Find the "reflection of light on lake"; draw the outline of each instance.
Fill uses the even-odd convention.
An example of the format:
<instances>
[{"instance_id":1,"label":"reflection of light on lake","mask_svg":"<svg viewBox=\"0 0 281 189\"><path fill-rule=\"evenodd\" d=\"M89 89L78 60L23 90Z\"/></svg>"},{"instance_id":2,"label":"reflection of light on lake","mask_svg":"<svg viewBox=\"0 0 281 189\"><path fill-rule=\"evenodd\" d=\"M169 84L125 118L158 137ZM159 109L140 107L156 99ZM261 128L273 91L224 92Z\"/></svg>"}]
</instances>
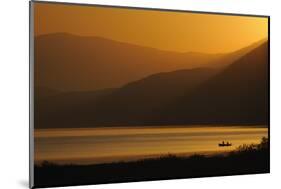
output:
<instances>
[{"instance_id":1,"label":"reflection of light on lake","mask_svg":"<svg viewBox=\"0 0 281 189\"><path fill-rule=\"evenodd\" d=\"M172 126L168 127L138 127L130 128L126 127L118 128L101 128L79 129L47 129L35 131L35 161L45 160L70 163L96 163L126 160L130 160L157 155L172 153L179 154L210 153L227 151L235 149L239 145L244 144L259 143L262 137L267 135L268 129L264 127L241 127L237 126L217 127L185 127ZM224 140L231 142L233 146L224 148L218 147L218 143Z\"/></svg>"}]
</instances>

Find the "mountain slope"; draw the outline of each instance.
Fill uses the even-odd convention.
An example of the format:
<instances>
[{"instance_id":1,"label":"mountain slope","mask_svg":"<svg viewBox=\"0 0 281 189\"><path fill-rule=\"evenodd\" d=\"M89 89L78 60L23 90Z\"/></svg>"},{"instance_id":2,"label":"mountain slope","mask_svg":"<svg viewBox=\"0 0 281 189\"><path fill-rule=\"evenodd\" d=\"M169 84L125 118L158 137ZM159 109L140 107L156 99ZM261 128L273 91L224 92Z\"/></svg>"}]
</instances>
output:
<instances>
[{"instance_id":1,"label":"mountain slope","mask_svg":"<svg viewBox=\"0 0 281 189\"><path fill-rule=\"evenodd\" d=\"M207 54L192 52L184 53L172 52L115 41L99 37L86 37L73 35L65 33L55 33L53 34L43 35L35 37L35 87L50 88L64 92L79 91L93 91L108 88L119 88L126 84L143 78L156 73L203 67L214 67L227 66L245 53L254 48L255 44L253 44L248 47L229 54Z\"/></svg>"},{"instance_id":2,"label":"mountain slope","mask_svg":"<svg viewBox=\"0 0 281 189\"><path fill-rule=\"evenodd\" d=\"M191 124L266 124L268 121L268 42L263 42L259 46L242 57L221 71L206 69L199 69L185 70L163 74L157 74L152 76L130 84L115 91L109 96L98 103L98 111L94 113L96 116L95 121L100 124L107 125L128 125Z\"/></svg>"},{"instance_id":3,"label":"mountain slope","mask_svg":"<svg viewBox=\"0 0 281 189\"><path fill-rule=\"evenodd\" d=\"M161 123L161 119L166 121L180 124L189 123L214 123L245 124L268 123L268 92L269 88L268 83L268 43L266 42L261 45L244 56L228 67L220 73L209 80L184 97L172 106L166 115L157 120Z\"/></svg>"},{"instance_id":4,"label":"mountain slope","mask_svg":"<svg viewBox=\"0 0 281 189\"><path fill-rule=\"evenodd\" d=\"M180 125L193 124L263 124L268 123L268 45L265 41L255 49L250 50L250 47L242 52L236 52L242 57L223 69L200 68L194 69L185 69L169 72L157 73L129 83L119 88L105 90L91 91L64 92L54 95L52 91L58 91L47 88L51 95L43 99L40 98L35 104L35 128L82 127L111 126L157 125L171 125L176 124ZM76 83L80 83L79 77ZM73 80L77 80L74 76ZM242 56L243 53L247 54Z\"/></svg>"},{"instance_id":5,"label":"mountain slope","mask_svg":"<svg viewBox=\"0 0 281 189\"><path fill-rule=\"evenodd\" d=\"M64 93L39 100L36 104L38 114L37 127L74 127L79 125L88 126L116 125L121 124L129 124L136 121L138 122L145 117L152 115L154 111L156 111L166 105L181 97L187 92L191 90L217 73L217 69L202 68L198 69L182 70L155 74L145 78L128 84L123 87L116 89L111 89L89 92L74 92Z\"/></svg>"},{"instance_id":6,"label":"mountain slope","mask_svg":"<svg viewBox=\"0 0 281 189\"><path fill-rule=\"evenodd\" d=\"M54 95L43 98L35 98L34 110L35 116L35 128L57 128L80 127L86 127L90 125L88 121L92 116L93 108L98 101L102 98L112 93L116 89L107 89L103 90L96 91L78 92L72 92L58 93Z\"/></svg>"},{"instance_id":7,"label":"mountain slope","mask_svg":"<svg viewBox=\"0 0 281 189\"><path fill-rule=\"evenodd\" d=\"M194 67L194 65L200 65L205 64L210 61L216 60L222 55L210 55L198 53L181 53L165 51L147 47L143 47L131 44L119 42L99 37L86 37L78 36L62 33L58 33L35 37L35 86L40 86L65 91L82 91L97 90L107 88L116 88L128 83L148 76L160 72L172 71Z\"/></svg>"},{"instance_id":8,"label":"mountain slope","mask_svg":"<svg viewBox=\"0 0 281 189\"><path fill-rule=\"evenodd\" d=\"M181 98L186 93L192 90L213 76L218 72L216 69L204 68L197 68L199 69L182 70L171 72L155 74L135 82L130 83L116 90L109 95L101 99L97 104L97 110L93 114L93 118L98 124L107 125L127 125L134 124L138 125L144 123L143 121L149 117L155 115L159 110L168 105L176 99Z\"/></svg>"}]
</instances>

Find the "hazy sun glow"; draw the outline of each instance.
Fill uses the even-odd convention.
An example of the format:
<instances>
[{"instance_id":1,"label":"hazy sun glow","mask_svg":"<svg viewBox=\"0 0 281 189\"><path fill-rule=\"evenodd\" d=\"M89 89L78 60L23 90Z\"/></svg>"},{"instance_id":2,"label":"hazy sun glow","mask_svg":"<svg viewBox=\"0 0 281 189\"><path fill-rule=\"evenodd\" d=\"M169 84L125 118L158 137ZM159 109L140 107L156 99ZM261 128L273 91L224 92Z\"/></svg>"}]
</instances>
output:
<instances>
[{"instance_id":1,"label":"hazy sun glow","mask_svg":"<svg viewBox=\"0 0 281 189\"><path fill-rule=\"evenodd\" d=\"M119 41L166 50L185 52L192 51L210 53L220 53L233 51L265 38L267 38L268 28L268 19L265 17L234 16L224 15L204 14L181 12L146 10L118 8L99 7L89 6L78 6L57 4L35 3L35 35L39 35L60 32L65 32L85 36L99 36Z\"/></svg>"}]
</instances>

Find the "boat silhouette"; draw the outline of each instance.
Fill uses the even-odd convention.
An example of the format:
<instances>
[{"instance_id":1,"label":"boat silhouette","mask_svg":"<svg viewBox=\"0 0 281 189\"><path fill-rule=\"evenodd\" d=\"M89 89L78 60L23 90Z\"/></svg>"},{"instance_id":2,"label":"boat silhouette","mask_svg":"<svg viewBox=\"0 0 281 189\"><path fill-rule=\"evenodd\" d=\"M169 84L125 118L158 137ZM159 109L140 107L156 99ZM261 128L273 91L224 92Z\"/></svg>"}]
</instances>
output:
<instances>
[{"instance_id":1,"label":"boat silhouette","mask_svg":"<svg viewBox=\"0 0 281 189\"><path fill-rule=\"evenodd\" d=\"M227 141L228 142L221 141L223 142L218 144L219 147L223 147L232 146L232 144Z\"/></svg>"}]
</instances>

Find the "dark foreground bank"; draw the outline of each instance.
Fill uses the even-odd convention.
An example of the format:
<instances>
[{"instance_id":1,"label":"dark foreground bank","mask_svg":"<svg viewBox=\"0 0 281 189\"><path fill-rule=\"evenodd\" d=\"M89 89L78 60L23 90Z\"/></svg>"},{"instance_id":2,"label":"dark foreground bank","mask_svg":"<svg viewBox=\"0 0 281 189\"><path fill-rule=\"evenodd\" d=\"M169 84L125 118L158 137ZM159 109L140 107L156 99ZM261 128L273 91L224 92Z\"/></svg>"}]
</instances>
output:
<instances>
[{"instance_id":1,"label":"dark foreground bank","mask_svg":"<svg viewBox=\"0 0 281 189\"><path fill-rule=\"evenodd\" d=\"M168 155L163 157L143 160L132 162L120 162L107 164L87 165L58 165L47 162L45 162L40 165L35 166L34 171L34 175L35 187L51 187L56 186L79 185L91 184L114 183L123 182L144 181L170 179L191 178L213 176L220 176L246 174L269 173L269 155L268 140L264 137L262 141L259 145L245 145L241 146L236 150L226 155L217 155L211 156L195 155L188 157L179 157L172 155Z\"/></svg>"}]
</instances>

